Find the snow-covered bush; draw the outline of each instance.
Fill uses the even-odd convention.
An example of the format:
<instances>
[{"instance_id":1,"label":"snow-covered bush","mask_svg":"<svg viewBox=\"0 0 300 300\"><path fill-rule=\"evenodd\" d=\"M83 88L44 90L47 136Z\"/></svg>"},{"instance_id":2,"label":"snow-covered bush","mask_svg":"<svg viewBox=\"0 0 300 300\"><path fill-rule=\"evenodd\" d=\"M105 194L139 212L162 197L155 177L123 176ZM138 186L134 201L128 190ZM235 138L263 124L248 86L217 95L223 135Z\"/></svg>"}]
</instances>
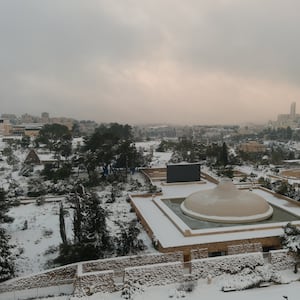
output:
<instances>
[{"instance_id":1,"label":"snow-covered bush","mask_svg":"<svg viewBox=\"0 0 300 300\"><path fill-rule=\"evenodd\" d=\"M281 240L283 247L288 249L289 251L298 255L300 255L300 230L297 226L290 223L287 224L287 225L283 227L284 231L284 233L281 238Z\"/></svg>"},{"instance_id":2,"label":"snow-covered bush","mask_svg":"<svg viewBox=\"0 0 300 300\"><path fill-rule=\"evenodd\" d=\"M140 232L140 230L137 226L137 220L132 220L128 225L126 228L122 228L121 231L120 235L117 239L117 254L122 256L130 254L135 254L146 249L146 247L144 244L143 240L139 239L138 236Z\"/></svg>"},{"instance_id":3,"label":"snow-covered bush","mask_svg":"<svg viewBox=\"0 0 300 300\"><path fill-rule=\"evenodd\" d=\"M29 177L33 172L33 167L30 165L23 165L20 171L19 170L19 174L20 176Z\"/></svg>"},{"instance_id":4,"label":"snow-covered bush","mask_svg":"<svg viewBox=\"0 0 300 300\"><path fill-rule=\"evenodd\" d=\"M74 189L74 185L76 185L76 183L71 182L67 182L63 180L59 180L55 183L51 181L45 181L44 183L46 187L48 193L53 194L60 195L64 195L69 193Z\"/></svg>"},{"instance_id":5,"label":"snow-covered bush","mask_svg":"<svg viewBox=\"0 0 300 300\"><path fill-rule=\"evenodd\" d=\"M135 294L144 292L143 286L137 281L133 282L132 281L129 281L125 282L122 289L121 296L122 298L128 300L132 299L132 298Z\"/></svg>"},{"instance_id":6,"label":"snow-covered bush","mask_svg":"<svg viewBox=\"0 0 300 300\"><path fill-rule=\"evenodd\" d=\"M230 289L237 290L242 290L257 287L264 282L271 282L275 277L275 273L270 267L266 266L259 266L253 269L247 268L242 269L241 271L234 275L224 275L222 279L223 283L222 286L222 290L226 290Z\"/></svg>"},{"instance_id":7,"label":"snow-covered bush","mask_svg":"<svg viewBox=\"0 0 300 300\"><path fill-rule=\"evenodd\" d=\"M197 281L195 280L187 280L183 282L178 284L176 288L178 292L179 291L182 291L190 293L191 292L195 289L197 285Z\"/></svg>"},{"instance_id":8,"label":"snow-covered bush","mask_svg":"<svg viewBox=\"0 0 300 300\"><path fill-rule=\"evenodd\" d=\"M58 247L56 246L52 246L54 245L50 246L49 247L44 253L44 255L48 255L56 253L58 251Z\"/></svg>"},{"instance_id":9,"label":"snow-covered bush","mask_svg":"<svg viewBox=\"0 0 300 300\"><path fill-rule=\"evenodd\" d=\"M43 232L43 237L48 238L52 236L53 234L53 230L51 229L44 229Z\"/></svg>"},{"instance_id":10,"label":"snow-covered bush","mask_svg":"<svg viewBox=\"0 0 300 300\"><path fill-rule=\"evenodd\" d=\"M31 179L28 184L28 190L27 195L30 197L36 197L41 196L46 194L47 192L46 188L44 184L41 180L36 178L37 179Z\"/></svg>"}]
</instances>

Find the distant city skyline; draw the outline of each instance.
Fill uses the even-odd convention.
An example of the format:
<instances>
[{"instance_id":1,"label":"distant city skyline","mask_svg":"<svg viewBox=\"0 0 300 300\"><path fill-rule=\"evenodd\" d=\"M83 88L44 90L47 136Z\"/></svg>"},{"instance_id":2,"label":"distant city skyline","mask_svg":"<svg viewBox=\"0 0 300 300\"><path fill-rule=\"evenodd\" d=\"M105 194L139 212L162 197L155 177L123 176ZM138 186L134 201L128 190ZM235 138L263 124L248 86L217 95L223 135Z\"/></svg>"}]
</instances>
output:
<instances>
[{"instance_id":1,"label":"distant city skyline","mask_svg":"<svg viewBox=\"0 0 300 300\"><path fill-rule=\"evenodd\" d=\"M300 63L299 58L300 46L299 35L300 21L298 14L300 2L295 0L280 1L238 0L207 0L201 1L159 0L100 0L96 1L64 0L27 1L3 0L0 4L0 27L1 37L0 60L0 113L28 114L39 115L43 112L49 112L51 116L61 116L83 120L94 120L98 122L116 122L134 124L172 124L177 125L263 123L277 119L277 114L289 114L291 103L295 102L299 108L300 92Z\"/></svg>"},{"instance_id":2,"label":"distant city skyline","mask_svg":"<svg viewBox=\"0 0 300 300\"><path fill-rule=\"evenodd\" d=\"M134 125L164 126L165 125L183 125L181 126L188 125L217 125L215 126L222 125L240 125L251 124L251 123L259 125L263 125L263 124L267 125L267 123L275 125L277 123L280 128L282 124L281 121L282 118L297 121L300 116L300 114L297 114L297 103L293 101L290 105L290 110L285 113L280 112L273 120L267 120L261 123L250 122L232 123L223 123L225 124L220 123L202 124L201 123L189 124L188 123L184 124L165 122L152 122L128 123ZM60 119L65 119L69 120L73 119L79 121L87 121L87 120L91 121L96 122L96 120L90 119L80 119L70 116L59 115L54 113L53 115L48 112L41 112L38 114L32 114L28 112L23 113L19 114L12 112L0 112L0 119L6 119L8 120L14 118L28 120L32 118L34 123L36 118L39 122L43 122L43 119L53 119L51 120ZM111 123L115 121L102 121L98 123ZM31 124L32 120L23 122Z\"/></svg>"}]
</instances>

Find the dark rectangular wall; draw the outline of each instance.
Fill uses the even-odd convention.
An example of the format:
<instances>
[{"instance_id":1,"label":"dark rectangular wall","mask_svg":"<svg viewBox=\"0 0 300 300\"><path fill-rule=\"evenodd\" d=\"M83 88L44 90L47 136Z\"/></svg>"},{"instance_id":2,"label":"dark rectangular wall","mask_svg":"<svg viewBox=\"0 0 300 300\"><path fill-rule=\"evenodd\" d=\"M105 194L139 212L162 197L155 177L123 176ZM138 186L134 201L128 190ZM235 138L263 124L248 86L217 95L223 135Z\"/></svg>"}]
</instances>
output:
<instances>
[{"instance_id":1,"label":"dark rectangular wall","mask_svg":"<svg viewBox=\"0 0 300 300\"><path fill-rule=\"evenodd\" d=\"M201 177L200 170L200 164L180 164L174 165L176 164L172 165L167 165L167 183L183 182L187 182L200 181Z\"/></svg>"}]
</instances>

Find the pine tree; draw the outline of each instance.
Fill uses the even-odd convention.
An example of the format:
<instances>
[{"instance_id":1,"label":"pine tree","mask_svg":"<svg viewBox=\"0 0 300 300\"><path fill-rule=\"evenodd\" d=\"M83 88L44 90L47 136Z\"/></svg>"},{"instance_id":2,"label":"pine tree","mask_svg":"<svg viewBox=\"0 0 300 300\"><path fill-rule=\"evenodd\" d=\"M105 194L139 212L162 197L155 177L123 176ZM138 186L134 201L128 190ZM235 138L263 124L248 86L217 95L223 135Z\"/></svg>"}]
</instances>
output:
<instances>
[{"instance_id":1,"label":"pine tree","mask_svg":"<svg viewBox=\"0 0 300 300\"><path fill-rule=\"evenodd\" d=\"M101 207L99 198L96 194L87 192L84 189L81 185L80 189L70 196L70 200L74 203L74 211L73 228L74 238L73 243L66 244L62 244L60 248L60 255L55 261L59 263L70 263L85 260L97 259L107 256L107 253L111 252L113 249L110 236L107 229L106 220L106 211Z\"/></svg>"},{"instance_id":2,"label":"pine tree","mask_svg":"<svg viewBox=\"0 0 300 300\"><path fill-rule=\"evenodd\" d=\"M82 242L84 245L84 247L88 247L91 252L95 257L93 258L100 258L104 257L107 251L111 250L111 246L110 237L107 230L106 219L106 214L104 210L101 206L99 197L93 193L87 193L84 199L84 210L82 226L83 237Z\"/></svg>"},{"instance_id":3,"label":"pine tree","mask_svg":"<svg viewBox=\"0 0 300 300\"><path fill-rule=\"evenodd\" d=\"M13 258L11 252L11 248L12 248L8 243L8 237L4 229L0 227L0 282L3 281L10 279L14 274L14 269ZM2 189L0 189L0 225L1 227L1 223L7 222L11 222L13 220L12 218L7 216L6 214L8 211L9 207L7 201L6 202L5 191Z\"/></svg>"},{"instance_id":4,"label":"pine tree","mask_svg":"<svg viewBox=\"0 0 300 300\"><path fill-rule=\"evenodd\" d=\"M73 225L74 239L74 243L81 243L82 237L82 232L81 227L82 223L82 219L81 196L76 193L73 199L74 199L75 205L74 210Z\"/></svg>"},{"instance_id":5,"label":"pine tree","mask_svg":"<svg viewBox=\"0 0 300 300\"><path fill-rule=\"evenodd\" d=\"M144 245L143 240L137 238L140 232L140 231L136 225L136 220L134 220L130 222L128 227L126 228L122 228L120 237L118 241L118 246L117 251L118 255L122 255L135 254L139 251L144 250L146 246Z\"/></svg>"},{"instance_id":6,"label":"pine tree","mask_svg":"<svg viewBox=\"0 0 300 300\"><path fill-rule=\"evenodd\" d=\"M62 239L63 245L67 245L67 241L65 225L64 214L64 210L62 202L60 204L59 217L60 233Z\"/></svg>"},{"instance_id":7,"label":"pine tree","mask_svg":"<svg viewBox=\"0 0 300 300\"><path fill-rule=\"evenodd\" d=\"M3 223L13 222L13 218L9 217L6 213L8 212L9 208L9 203L6 198L6 194L4 190L4 189L1 188L0 191L0 224Z\"/></svg>"},{"instance_id":8,"label":"pine tree","mask_svg":"<svg viewBox=\"0 0 300 300\"><path fill-rule=\"evenodd\" d=\"M225 167L228 163L228 152L226 143L224 142L222 146L221 161Z\"/></svg>"},{"instance_id":9,"label":"pine tree","mask_svg":"<svg viewBox=\"0 0 300 300\"><path fill-rule=\"evenodd\" d=\"M300 256L300 230L297 226L290 223L289 223L283 228L284 230L284 234L281 238L281 242L283 246L284 247L288 249L289 251L298 255L299 258Z\"/></svg>"},{"instance_id":10,"label":"pine tree","mask_svg":"<svg viewBox=\"0 0 300 300\"><path fill-rule=\"evenodd\" d=\"M9 246L8 242L8 238L6 234L4 229L0 228L0 282L7 280L13 277L14 275L14 271L13 258L11 252L11 246Z\"/></svg>"}]
</instances>

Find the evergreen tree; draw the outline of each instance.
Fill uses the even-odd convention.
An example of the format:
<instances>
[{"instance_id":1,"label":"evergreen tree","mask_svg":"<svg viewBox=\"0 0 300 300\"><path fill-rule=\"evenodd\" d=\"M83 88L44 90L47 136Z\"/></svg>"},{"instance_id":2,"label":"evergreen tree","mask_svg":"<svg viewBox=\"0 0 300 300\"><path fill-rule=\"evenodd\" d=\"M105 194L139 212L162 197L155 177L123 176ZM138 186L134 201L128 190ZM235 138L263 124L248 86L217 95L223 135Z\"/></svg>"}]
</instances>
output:
<instances>
[{"instance_id":1,"label":"evergreen tree","mask_svg":"<svg viewBox=\"0 0 300 300\"><path fill-rule=\"evenodd\" d=\"M14 269L13 258L11 252L11 248L12 248L8 243L8 237L5 232L4 228L0 228L0 282L7 280L13 277L14 275Z\"/></svg>"},{"instance_id":2,"label":"evergreen tree","mask_svg":"<svg viewBox=\"0 0 300 300\"><path fill-rule=\"evenodd\" d=\"M286 129L286 139L291 140L292 139L293 131L289 125Z\"/></svg>"},{"instance_id":3,"label":"evergreen tree","mask_svg":"<svg viewBox=\"0 0 300 300\"><path fill-rule=\"evenodd\" d=\"M300 230L297 226L290 223L287 224L287 225L283 227L284 231L283 237L282 235L281 238L281 242L284 248L287 248L289 252L293 253L296 256L297 260L295 263L294 268L294 273L298 273L298 268L300 256Z\"/></svg>"},{"instance_id":4,"label":"evergreen tree","mask_svg":"<svg viewBox=\"0 0 300 300\"><path fill-rule=\"evenodd\" d=\"M139 155L135 147L132 143L132 138L131 127L128 125L121 125L113 122L112 124L99 126L92 135L85 140L85 145L82 150L85 152L82 155L87 172L89 177L90 185L94 185L98 183L97 167L103 167L111 165L115 161L118 167L125 168L137 166L140 162Z\"/></svg>"},{"instance_id":5,"label":"evergreen tree","mask_svg":"<svg viewBox=\"0 0 300 300\"><path fill-rule=\"evenodd\" d=\"M66 158L70 156L72 151L72 138L71 133L67 127L63 125L59 124L46 124L40 131L38 136L35 141L36 144L42 143L48 146L50 151L54 151L55 156L58 160L59 165L61 156Z\"/></svg>"},{"instance_id":6,"label":"evergreen tree","mask_svg":"<svg viewBox=\"0 0 300 300\"><path fill-rule=\"evenodd\" d=\"M64 210L62 202L60 203L59 218L60 234L62 239L63 245L67 245L67 241L65 225L64 214Z\"/></svg>"},{"instance_id":7,"label":"evergreen tree","mask_svg":"<svg viewBox=\"0 0 300 300\"><path fill-rule=\"evenodd\" d=\"M120 237L118 240L118 244L117 253L122 256L130 254L135 254L139 251L143 251L146 247L141 239L137 239L140 232L136 225L136 220L134 220L130 222L128 227L126 228L122 228L121 232Z\"/></svg>"},{"instance_id":8,"label":"evergreen tree","mask_svg":"<svg viewBox=\"0 0 300 300\"><path fill-rule=\"evenodd\" d=\"M6 212L7 213L9 209L9 203L6 198L6 194L3 188L0 188L0 224L3 223L13 222L13 218L8 216L7 216Z\"/></svg>"},{"instance_id":9,"label":"evergreen tree","mask_svg":"<svg viewBox=\"0 0 300 300\"><path fill-rule=\"evenodd\" d=\"M21 147L26 149L27 148L28 148L30 144L30 140L31 141L29 136L23 136L20 142Z\"/></svg>"},{"instance_id":10,"label":"evergreen tree","mask_svg":"<svg viewBox=\"0 0 300 300\"><path fill-rule=\"evenodd\" d=\"M287 225L283 227L284 231L284 235L281 238L281 242L284 248L287 248L290 252L294 253L300 257L300 230L297 226L290 223L287 224Z\"/></svg>"},{"instance_id":11,"label":"evergreen tree","mask_svg":"<svg viewBox=\"0 0 300 300\"><path fill-rule=\"evenodd\" d=\"M47 124L43 126L43 127L40 131L38 136L35 141L37 143L42 143L48 146L48 147L51 151L54 150L55 146L58 142L58 141L62 141L71 143L71 133L67 127L63 125L59 124Z\"/></svg>"},{"instance_id":12,"label":"evergreen tree","mask_svg":"<svg viewBox=\"0 0 300 300\"><path fill-rule=\"evenodd\" d=\"M11 246L9 246L8 241L8 237L4 229L0 227L0 282L11 278L14 274L14 266L13 259L10 249L11 251ZM0 225L1 227L1 223L8 222L12 222L13 220L12 218L7 216L6 213L8 212L9 206L7 200L6 202L6 197L4 189L0 189Z\"/></svg>"},{"instance_id":13,"label":"evergreen tree","mask_svg":"<svg viewBox=\"0 0 300 300\"><path fill-rule=\"evenodd\" d=\"M222 146L221 159L222 164L225 166L228 164L228 152L226 143L224 142Z\"/></svg>"},{"instance_id":14,"label":"evergreen tree","mask_svg":"<svg viewBox=\"0 0 300 300\"><path fill-rule=\"evenodd\" d=\"M55 261L59 263L70 263L84 260L88 260L102 258L104 257L113 250L111 239L108 232L106 222L106 213L100 204L100 199L96 194L87 192L84 190L83 186L80 186L79 190L72 194L69 200L73 202L74 206L73 227L74 238L73 243L66 244L62 244L60 248L60 255Z\"/></svg>"},{"instance_id":15,"label":"evergreen tree","mask_svg":"<svg viewBox=\"0 0 300 300\"><path fill-rule=\"evenodd\" d=\"M100 258L104 257L107 251L112 250L111 246L110 237L107 230L106 219L106 214L104 210L100 205L100 199L96 194L92 193L91 194L87 194L85 198L83 219L82 226L83 237L82 240L82 244L89 249L92 258Z\"/></svg>"},{"instance_id":16,"label":"evergreen tree","mask_svg":"<svg viewBox=\"0 0 300 300\"><path fill-rule=\"evenodd\" d=\"M81 243L82 239L82 228L81 230L82 224L82 209L81 205L82 201L81 200L81 196L77 193L75 193L74 198L73 198L75 203L74 212L73 223L74 241L75 244L80 243Z\"/></svg>"}]
</instances>

